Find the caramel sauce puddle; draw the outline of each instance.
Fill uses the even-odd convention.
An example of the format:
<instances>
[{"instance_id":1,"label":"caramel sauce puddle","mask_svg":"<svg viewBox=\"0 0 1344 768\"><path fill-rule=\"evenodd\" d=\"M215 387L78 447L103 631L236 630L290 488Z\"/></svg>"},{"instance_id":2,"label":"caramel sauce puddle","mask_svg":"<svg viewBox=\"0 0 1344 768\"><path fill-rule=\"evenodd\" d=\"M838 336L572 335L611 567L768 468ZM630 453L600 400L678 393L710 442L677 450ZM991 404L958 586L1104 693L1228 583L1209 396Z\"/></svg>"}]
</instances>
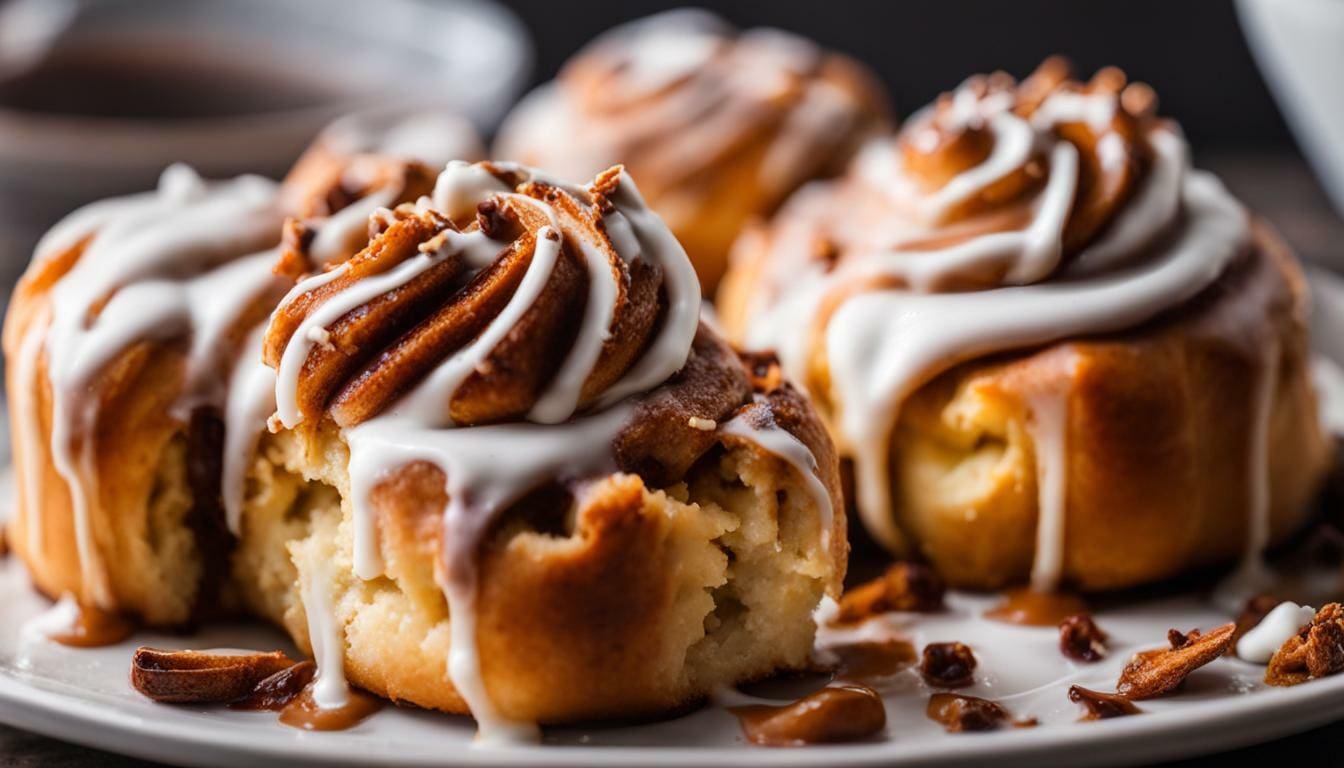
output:
<instances>
[{"instance_id":1,"label":"caramel sauce puddle","mask_svg":"<svg viewBox=\"0 0 1344 768\"><path fill-rule=\"evenodd\" d=\"M354 689L349 690L349 701L345 706L337 708L321 708L313 699L309 687L286 705L280 712L279 721L287 726L312 731L328 731L343 730L353 727L382 708L382 702L371 695Z\"/></svg>"},{"instance_id":2,"label":"caramel sauce puddle","mask_svg":"<svg viewBox=\"0 0 1344 768\"><path fill-rule=\"evenodd\" d=\"M52 633L47 637L52 641L66 646L85 648L100 647L118 643L132 635L136 628L133 622L119 614L88 606L80 606L74 622L68 631Z\"/></svg>"},{"instance_id":3,"label":"caramel sauce puddle","mask_svg":"<svg viewBox=\"0 0 1344 768\"><path fill-rule=\"evenodd\" d=\"M987 619L1025 626L1057 626L1065 619L1077 614L1089 612L1088 606L1080 597L1067 593L1040 591L1026 587L1007 591L1002 602L984 613Z\"/></svg>"},{"instance_id":4,"label":"caramel sauce puddle","mask_svg":"<svg viewBox=\"0 0 1344 768\"><path fill-rule=\"evenodd\" d=\"M792 703L784 705L756 705L733 707L728 710L738 717L746 739L757 746L778 747L802 746L810 744L835 743L863 740L881 731L886 725L885 706L880 696L867 686L850 683L837 683L818 690Z\"/></svg>"},{"instance_id":5,"label":"caramel sauce puddle","mask_svg":"<svg viewBox=\"0 0 1344 768\"><path fill-rule=\"evenodd\" d=\"M914 665L918 659L917 649L908 641L900 638L883 640L846 643L827 647L826 651L838 659L835 672L839 679L861 681L866 679L888 677Z\"/></svg>"}]
</instances>

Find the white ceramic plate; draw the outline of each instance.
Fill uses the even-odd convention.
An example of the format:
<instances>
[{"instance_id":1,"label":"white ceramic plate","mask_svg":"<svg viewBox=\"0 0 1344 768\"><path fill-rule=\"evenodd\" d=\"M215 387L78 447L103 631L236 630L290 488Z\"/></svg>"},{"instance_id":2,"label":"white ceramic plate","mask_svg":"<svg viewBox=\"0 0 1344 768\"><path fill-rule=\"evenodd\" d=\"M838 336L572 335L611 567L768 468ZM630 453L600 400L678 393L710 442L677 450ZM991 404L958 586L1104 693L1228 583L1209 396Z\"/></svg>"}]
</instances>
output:
<instances>
[{"instance_id":1,"label":"white ceramic plate","mask_svg":"<svg viewBox=\"0 0 1344 768\"><path fill-rule=\"evenodd\" d=\"M953 593L943 614L891 614L864 630L903 635L919 647L929 642L959 640L974 647L978 660L975 685L961 692L1001 701L1018 717L1037 717L1039 727L970 734L948 734L923 714L930 691L912 669L873 685L884 695L889 723L882 737L862 744L766 750L745 743L735 718L721 705L711 705L681 717L656 723L592 729L549 729L541 747L473 748L470 719L388 707L347 732L302 732L279 724L274 713L154 704L129 686L129 662L134 647L294 649L277 632L257 625L217 625L187 637L145 632L110 648L78 649L57 645L25 629L25 624L48 609L50 603L33 591L18 560L0 559L0 721L63 740L167 763L208 766L378 765L383 766L721 766L772 765L1025 766L1129 764L1216 752L1301 732L1344 717L1344 675L1285 689L1262 685L1263 667L1225 657L1195 672L1176 695L1140 704L1143 715L1096 722L1078 722L1081 710L1066 698L1072 684L1110 692L1126 659L1136 650L1162 645L1168 629L1208 628L1234 619L1234 611L1214 606L1206 595L1192 591L1099 608L1095 620L1110 636L1108 658L1095 664L1071 663L1060 654L1056 629L1011 626L980 618L992 598ZM1332 348L1330 329L1344 327L1344 280L1311 269L1318 353L1344 364L1344 347ZM1328 571L1285 583L1291 592L1339 595L1341 573ZM797 684L772 691L783 700L800 695ZM8 471L0 471L0 499L8 498ZM1336 400L1344 423L1343 385ZM762 697L772 692L763 685L751 692Z\"/></svg>"},{"instance_id":2,"label":"white ceramic plate","mask_svg":"<svg viewBox=\"0 0 1344 768\"><path fill-rule=\"evenodd\" d=\"M1304 730L1344 716L1344 675L1286 689L1266 689L1259 681L1264 668L1226 657L1194 673L1178 695L1141 704L1143 715L1098 722L1077 722L1081 711L1065 697L1070 683L1112 691L1120 667L1132 651L1161 644L1168 628L1208 627L1228 620L1228 615L1189 593L1097 612L1097 621L1112 637L1110 657L1097 664L1073 664L1060 656L1055 629L1008 626L978 618L989 599L953 594L946 614L922 616L891 614L887 627L907 634L916 643L957 639L973 645L979 658L976 683L967 693L998 699L1019 716L1036 716L1041 726L982 734L946 734L922 713L929 693L913 670L900 673L878 686L886 698L889 721L885 737L868 743L765 751L744 743L733 715L714 705L670 721L614 728L549 730L542 747L472 748L470 720L388 707L348 732L302 732L279 724L273 713L155 704L135 693L127 679L132 648L143 644L174 648L238 647L264 649L290 647L275 631L250 625L221 625L187 637L144 633L118 645L92 650L59 646L23 628L26 621L48 609L47 601L32 591L20 564L11 558L0 565L0 720L57 738L140 757L178 764L256 766L293 764L419 766L492 765L802 765L1030 765L1130 763L1221 750Z\"/></svg>"}]
</instances>

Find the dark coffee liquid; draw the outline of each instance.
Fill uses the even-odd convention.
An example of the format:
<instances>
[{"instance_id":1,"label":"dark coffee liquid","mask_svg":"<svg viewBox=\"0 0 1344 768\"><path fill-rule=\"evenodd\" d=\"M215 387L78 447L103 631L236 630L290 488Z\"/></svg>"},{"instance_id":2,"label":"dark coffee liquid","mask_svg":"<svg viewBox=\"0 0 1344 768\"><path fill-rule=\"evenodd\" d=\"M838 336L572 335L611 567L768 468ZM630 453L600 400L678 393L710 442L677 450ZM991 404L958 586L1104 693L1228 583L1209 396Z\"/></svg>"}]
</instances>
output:
<instances>
[{"instance_id":1,"label":"dark coffee liquid","mask_svg":"<svg viewBox=\"0 0 1344 768\"><path fill-rule=\"evenodd\" d=\"M99 43L55 49L46 59L12 77L0 80L0 108L27 112L90 117L157 120L218 118L251 115L312 107L331 102L340 95L333 86L274 63L247 59L247 51L238 51L231 57L193 52L185 47L158 45L143 47Z\"/></svg>"}]
</instances>

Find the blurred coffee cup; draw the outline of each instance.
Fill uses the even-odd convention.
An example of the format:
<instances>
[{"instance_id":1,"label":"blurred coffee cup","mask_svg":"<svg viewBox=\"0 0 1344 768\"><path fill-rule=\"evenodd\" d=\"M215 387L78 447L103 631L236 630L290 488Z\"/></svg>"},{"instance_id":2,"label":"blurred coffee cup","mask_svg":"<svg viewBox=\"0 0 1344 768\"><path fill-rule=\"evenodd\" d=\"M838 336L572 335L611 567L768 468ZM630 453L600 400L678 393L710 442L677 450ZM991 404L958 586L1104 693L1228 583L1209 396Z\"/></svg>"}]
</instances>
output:
<instances>
[{"instance_id":1,"label":"blurred coffee cup","mask_svg":"<svg viewBox=\"0 0 1344 768\"><path fill-rule=\"evenodd\" d=\"M508 11L484 0L0 0L0 279L6 287L20 271L40 233L75 206L100 197L150 188L165 165L185 161L211 177L247 172L280 175L316 133L336 116L359 110L385 114L403 108L449 110L485 128L498 118L523 84L530 64L530 47L520 24Z\"/></svg>"}]
</instances>

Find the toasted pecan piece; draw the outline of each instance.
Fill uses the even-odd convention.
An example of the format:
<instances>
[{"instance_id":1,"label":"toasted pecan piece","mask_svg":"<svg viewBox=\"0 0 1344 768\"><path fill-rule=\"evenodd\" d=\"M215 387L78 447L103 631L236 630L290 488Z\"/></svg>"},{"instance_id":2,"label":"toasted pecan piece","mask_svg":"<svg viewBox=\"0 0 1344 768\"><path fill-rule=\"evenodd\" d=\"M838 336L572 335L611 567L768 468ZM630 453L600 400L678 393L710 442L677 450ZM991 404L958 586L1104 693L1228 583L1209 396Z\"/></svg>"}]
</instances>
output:
<instances>
[{"instance_id":1,"label":"toasted pecan piece","mask_svg":"<svg viewBox=\"0 0 1344 768\"><path fill-rule=\"evenodd\" d=\"M1073 685L1068 689L1068 696L1070 700L1083 706L1086 712L1082 720L1093 720L1106 719L1143 713L1127 698L1118 694L1110 694L1085 688L1081 686Z\"/></svg>"},{"instance_id":2,"label":"toasted pecan piece","mask_svg":"<svg viewBox=\"0 0 1344 768\"><path fill-rule=\"evenodd\" d=\"M1330 603L1319 609L1311 622L1305 625L1282 645L1270 660L1266 670L1265 681L1268 685L1291 686L1344 671L1344 607L1339 603Z\"/></svg>"},{"instance_id":3,"label":"toasted pecan piece","mask_svg":"<svg viewBox=\"0 0 1344 768\"><path fill-rule=\"evenodd\" d=\"M1097 626L1090 614L1083 613L1068 617L1059 625L1060 635L1059 643L1061 652L1066 656L1081 661L1094 662L1104 658L1107 650L1105 644L1108 638L1107 634Z\"/></svg>"},{"instance_id":4,"label":"toasted pecan piece","mask_svg":"<svg viewBox=\"0 0 1344 768\"><path fill-rule=\"evenodd\" d=\"M294 665L295 661L280 651L233 654L186 650L173 651L141 647L134 652L131 669L131 683L138 692L156 701L167 703L229 703L250 694L259 682Z\"/></svg>"},{"instance_id":5,"label":"toasted pecan piece","mask_svg":"<svg viewBox=\"0 0 1344 768\"><path fill-rule=\"evenodd\" d=\"M986 731L995 730L1010 719L1010 712L997 702L982 698L950 693L936 693L931 695L926 708L926 716L943 725L948 732Z\"/></svg>"},{"instance_id":6,"label":"toasted pecan piece","mask_svg":"<svg viewBox=\"0 0 1344 768\"><path fill-rule=\"evenodd\" d=\"M1172 629L1167 635L1172 648L1151 650L1135 653L1123 670L1117 685L1117 693L1128 699L1139 700L1154 698L1169 693L1179 687L1190 673L1223 655L1231 648L1235 624L1229 623L1202 634L1198 629L1185 633Z\"/></svg>"},{"instance_id":7,"label":"toasted pecan piece","mask_svg":"<svg viewBox=\"0 0 1344 768\"><path fill-rule=\"evenodd\" d=\"M923 650L920 671L922 677L930 686L952 688L970 685L973 680L973 672L978 664L970 647L960 642L929 643Z\"/></svg>"},{"instance_id":8,"label":"toasted pecan piece","mask_svg":"<svg viewBox=\"0 0 1344 768\"><path fill-rule=\"evenodd\" d=\"M264 710L279 711L296 699L316 676L316 664L310 660L304 660L271 675L258 682L247 696L232 703L231 708L243 710Z\"/></svg>"},{"instance_id":9,"label":"toasted pecan piece","mask_svg":"<svg viewBox=\"0 0 1344 768\"><path fill-rule=\"evenodd\" d=\"M851 589L840 598L838 611L832 623L839 624L855 623L875 615L892 611L934 612L942 609L945 587L940 577L928 566L906 562L898 562L888 568L882 576Z\"/></svg>"}]
</instances>

